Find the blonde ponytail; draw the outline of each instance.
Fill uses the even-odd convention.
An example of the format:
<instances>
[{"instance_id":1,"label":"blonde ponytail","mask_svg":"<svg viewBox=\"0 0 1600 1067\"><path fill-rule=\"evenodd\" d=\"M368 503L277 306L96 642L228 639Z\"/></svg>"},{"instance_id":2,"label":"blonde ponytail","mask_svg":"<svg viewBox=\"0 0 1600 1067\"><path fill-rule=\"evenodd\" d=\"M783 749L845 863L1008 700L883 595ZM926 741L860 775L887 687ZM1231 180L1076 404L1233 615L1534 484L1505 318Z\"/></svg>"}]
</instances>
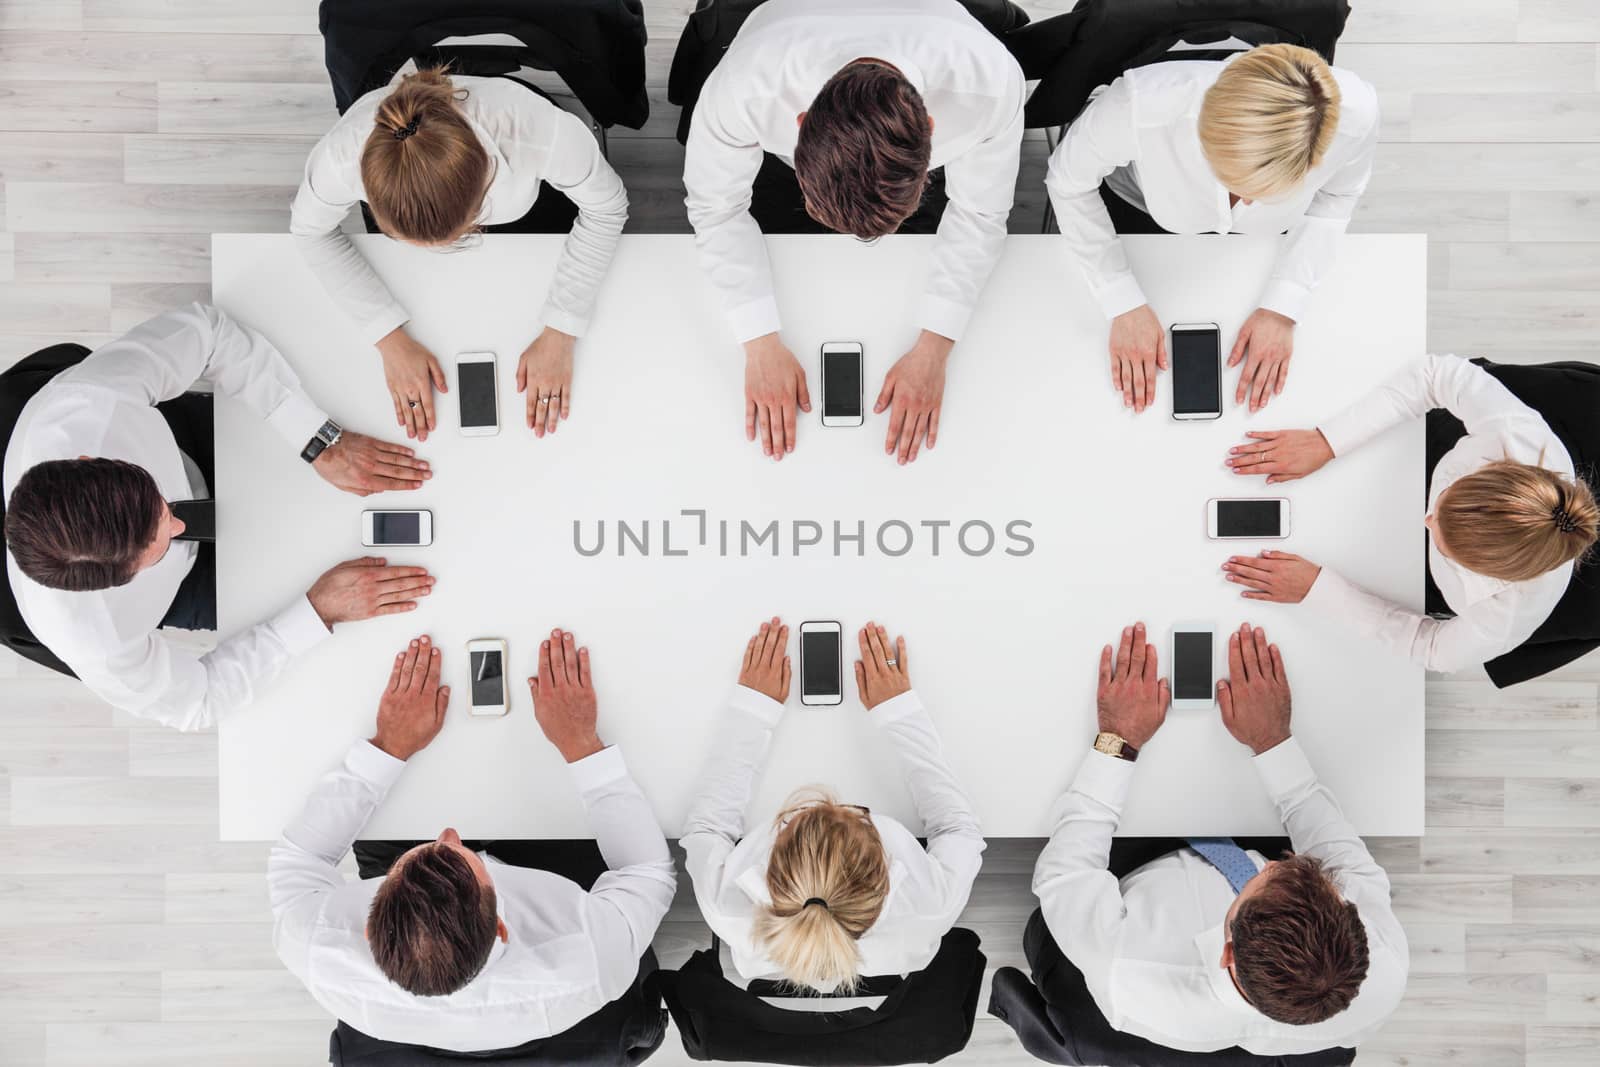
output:
<instances>
[{"instance_id":1,"label":"blonde ponytail","mask_svg":"<svg viewBox=\"0 0 1600 1067\"><path fill-rule=\"evenodd\" d=\"M373 128L361 155L361 172L368 203L380 228L391 236L422 245L448 245L473 228L491 175L489 156L457 103L467 94L455 88L444 67L434 67L408 74L379 106Z\"/></svg>"},{"instance_id":2,"label":"blonde ponytail","mask_svg":"<svg viewBox=\"0 0 1600 1067\"><path fill-rule=\"evenodd\" d=\"M1589 487L1538 466L1504 460L1493 462L1453 483L1436 501L1435 516L1444 551L1459 564L1475 572L1510 582L1532 579L1586 554L1600 537L1600 509Z\"/></svg>"}]
</instances>

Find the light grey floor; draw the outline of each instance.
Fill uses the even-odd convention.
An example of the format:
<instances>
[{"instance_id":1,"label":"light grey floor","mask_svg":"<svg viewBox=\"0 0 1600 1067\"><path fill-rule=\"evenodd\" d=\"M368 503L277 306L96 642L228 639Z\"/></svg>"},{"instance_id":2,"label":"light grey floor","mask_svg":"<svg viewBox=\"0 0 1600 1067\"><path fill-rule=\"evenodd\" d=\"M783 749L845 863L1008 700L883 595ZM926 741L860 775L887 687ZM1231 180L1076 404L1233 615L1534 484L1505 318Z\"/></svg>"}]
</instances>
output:
<instances>
[{"instance_id":1,"label":"light grey floor","mask_svg":"<svg viewBox=\"0 0 1600 1067\"><path fill-rule=\"evenodd\" d=\"M0 660L0 1064L304 1065L322 1062L328 1023L271 953L262 875L265 847L216 842L215 739L135 726L64 681ZM0 0L0 366L58 339L103 340L161 309L208 295L209 232L282 230L305 152L333 118L311 0ZM1359 0L1338 59L1379 86L1385 110L1383 151L1355 228L1430 234L1429 334L1433 349L1512 360L1595 357L1600 336L1600 0ZM1477 677L1429 680L1428 836L1377 842L1412 942L1413 976L1401 1013L1362 1053L1362 1064L1600 1064L1600 657L1504 694ZM679 148L669 135L676 116L660 88L688 0L649 0L654 115L644 132L617 131L611 157L630 188L636 231L683 231ZM967 914L994 964L1017 963L1035 842L996 842ZM982 1017L963 1063L1030 1063L1001 1024ZM1013 228L1035 229L1042 205L1043 145L1029 143ZM669 965L705 936L684 899L658 941ZM653 1064L683 1059L672 1037ZM1071 7L1062 1L1030 5L1039 13Z\"/></svg>"}]
</instances>

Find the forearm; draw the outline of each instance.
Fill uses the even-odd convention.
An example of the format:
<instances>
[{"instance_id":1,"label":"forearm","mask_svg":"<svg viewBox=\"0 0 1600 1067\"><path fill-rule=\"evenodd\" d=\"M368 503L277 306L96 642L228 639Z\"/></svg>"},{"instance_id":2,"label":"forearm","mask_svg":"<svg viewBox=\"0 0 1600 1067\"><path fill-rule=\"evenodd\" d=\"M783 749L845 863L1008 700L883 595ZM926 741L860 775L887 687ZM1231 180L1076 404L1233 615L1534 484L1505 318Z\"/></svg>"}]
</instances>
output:
<instances>
[{"instance_id":1,"label":"forearm","mask_svg":"<svg viewBox=\"0 0 1600 1067\"><path fill-rule=\"evenodd\" d=\"M408 321L409 316L346 234L336 229L313 233L296 233L297 243L304 258L331 299L356 326L362 343L373 345Z\"/></svg>"},{"instance_id":2,"label":"forearm","mask_svg":"<svg viewBox=\"0 0 1600 1067\"><path fill-rule=\"evenodd\" d=\"M1305 216L1291 229L1282 246L1271 276L1258 305L1297 322L1302 318L1311 294L1334 264L1349 218Z\"/></svg>"},{"instance_id":3,"label":"forearm","mask_svg":"<svg viewBox=\"0 0 1600 1067\"><path fill-rule=\"evenodd\" d=\"M383 752L365 740L352 744L338 767L322 777L294 820L290 822L268 856L268 889L274 915L279 917L307 894L343 884L337 867L403 770L406 763Z\"/></svg>"},{"instance_id":4,"label":"forearm","mask_svg":"<svg viewBox=\"0 0 1600 1067\"><path fill-rule=\"evenodd\" d=\"M765 763L773 731L782 714L782 704L743 686L736 686L717 728L718 741L702 766L698 791L686 817L684 839L703 834L721 838L731 843L743 836L745 816L757 777Z\"/></svg>"},{"instance_id":5,"label":"forearm","mask_svg":"<svg viewBox=\"0 0 1600 1067\"><path fill-rule=\"evenodd\" d=\"M1497 605L1482 601L1463 614L1443 621L1421 614L1361 589L1324 565L1304 600L1305 605L1384 645L1427 670L1450 672L1483 662L1516 646L1521 639L1507 633Z\"/></svg>"},{"instance_id":6,"label":"forearm","mask_svg":"<svg viewBox=\"0 0 1600 1067\"><path fill-rule=\"evenodd\" d=\"M948 764L938 734L918 695L912 690L884 702L869 712L869 720L890 738L928 842L927 852L953 876L952 889L959 889L963 900L978 872L986 843L973 805Z\"/></svg>"},{"instance_id":7,"label":"forearm","mask_svg":"<svg viewBox=\"0 0 1600 1067\"><path fill-rule=\"evenodd\" d=\"M577 337L587 332L597 294L614 257L628 216L628 197L622 181L601 154L594 138L575 116L563 115L553 154L552 175L548 180L577 205L580 213L566 239L547 295L543 316L544 325Z\"/></svg>"}]
</instances>

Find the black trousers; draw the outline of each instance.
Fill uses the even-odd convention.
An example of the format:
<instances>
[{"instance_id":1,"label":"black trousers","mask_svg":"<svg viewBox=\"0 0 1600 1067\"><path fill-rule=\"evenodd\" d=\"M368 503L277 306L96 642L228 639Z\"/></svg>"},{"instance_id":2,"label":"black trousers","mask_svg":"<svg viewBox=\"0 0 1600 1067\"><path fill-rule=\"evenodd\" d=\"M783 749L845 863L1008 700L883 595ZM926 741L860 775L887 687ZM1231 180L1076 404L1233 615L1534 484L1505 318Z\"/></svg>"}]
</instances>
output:
<instances>
[{"instance_id":1,"label":"black trousers","mask_svg":"<svg viewBox=\"0 0 1600 1067\"><path fill-rule=\"evenodd\" d=\"M1107 184L1102 182L1099 192L1109 214L1115 230L1119 235L1132 234L1165 234L1169 232L1163 229L1149 214L1126 201Z\"/></svg>"}]
</instances>

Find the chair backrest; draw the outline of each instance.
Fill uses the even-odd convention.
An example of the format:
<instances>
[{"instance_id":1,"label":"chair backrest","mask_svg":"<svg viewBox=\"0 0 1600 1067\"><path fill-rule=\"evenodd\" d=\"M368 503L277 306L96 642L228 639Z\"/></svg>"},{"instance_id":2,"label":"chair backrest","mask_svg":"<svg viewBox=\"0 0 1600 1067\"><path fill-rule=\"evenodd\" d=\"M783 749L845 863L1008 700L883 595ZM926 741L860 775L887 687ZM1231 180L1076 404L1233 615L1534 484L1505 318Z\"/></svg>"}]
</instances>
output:
<instances>
[{"instance_id":1,"label":"chair backrest","mask_svg":"<svg viewBox=\"0 0 1600 1067\"><path fill-rule=\"evenodd\" d=\"M946 934L935 957L927 967L904 978L868 979L872 992L885 994L878 1007L857 1007L828 1012L786 1009L767 1002L757 989L744 989L724 978L716 949L697 951L679 971L661 971L654 976L691 1059L706 1061L741 1061L801 1065L858 1065L866 1067L933 1062L963 1049L970 1040L985 963L977 934L957 927Z\"/></svg>"},{"instance_id":2,"label":"chair backrest","mask_svg":"<svg viewBox=\"0 0 1600 1067\"><path fill-rule=\"evenodd\" d=\"M1207 50L1235 38L1249 46L1288 42L1317 50L1330 63L1350 10L1348 0L1081 0L1073 10L1015 31L1003 38L1029 79L1039 81L1025 108L1026 127L1056 127L1071 122L1087 103L1092 92L1129 69L1168 59L1220 58L1228 52Z\"/></svg>"},{"instance_id":3,"label":"chair backrest","mask_svg":"<svg viewBox=\"0 0 1600 1067\"><path fill-rule=\"evenodd\" d=\"M598 125L640 128L648 117L644 49L647 38L641 0L392 0L321 0L319 19L327 65L340 115L363 94L388 83L409 60L424 65L448 61L457 72L474 75L508 74L525 67L555 72Z\"/></svg>"}]
</instances>

